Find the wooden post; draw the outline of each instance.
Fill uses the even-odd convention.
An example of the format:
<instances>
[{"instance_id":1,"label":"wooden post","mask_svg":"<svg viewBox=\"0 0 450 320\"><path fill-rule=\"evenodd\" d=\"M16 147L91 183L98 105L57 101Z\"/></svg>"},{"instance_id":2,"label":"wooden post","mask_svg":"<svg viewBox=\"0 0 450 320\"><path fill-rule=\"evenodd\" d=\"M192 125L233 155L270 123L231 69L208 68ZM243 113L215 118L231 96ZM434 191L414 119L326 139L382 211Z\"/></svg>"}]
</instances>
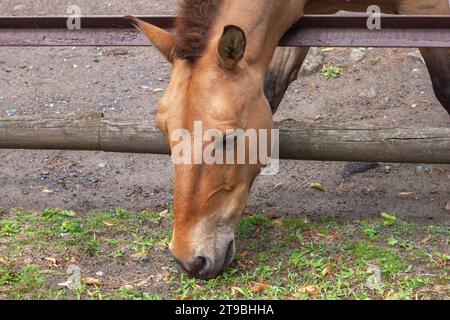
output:
<instances>
[{"instance_id":1,"label":"wooden post","mask_svg":"<svg viewBox=\"0 0 450 320\"><path fill-rule=\"evenodd\" d=\"M280 158L298 160L347 161L370 162L427 163L450 164L450 128L427 128L423 129L409 128L343 128L319 127L290 120L275 125L280 131ZM75 115L57 119L41 119L37 117L24 117L0 119L0 149L39 149L76 150L137 153L171 154L166 139L156 127L154 122L131 119L105 119L102 114L91 114L87 115Z\"/></svg>"}]
</instances>

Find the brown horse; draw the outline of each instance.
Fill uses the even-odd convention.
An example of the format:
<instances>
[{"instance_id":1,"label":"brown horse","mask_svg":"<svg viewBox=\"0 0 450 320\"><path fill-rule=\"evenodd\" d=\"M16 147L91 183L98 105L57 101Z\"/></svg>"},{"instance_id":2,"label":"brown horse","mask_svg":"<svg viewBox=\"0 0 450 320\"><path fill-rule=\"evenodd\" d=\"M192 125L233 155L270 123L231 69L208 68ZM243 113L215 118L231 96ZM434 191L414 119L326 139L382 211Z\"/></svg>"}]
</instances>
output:
<instances>
[{"instance_id":1,"label":"brown horse","mask_svg":"<svg viewBox=\"0 0 450 320\"><path fill-rule=\"evenodd\" d=\"M157 124L169 140L172 148L177 144L172 135L180 129L193 133L195 121L202 121L203 130L218 129L226 145L235 148L236 139L228 137L227 129L272 129L272 116L289 84L293 80L306 55L307 48L276 48L279 41L285 32L305 14L329 14L342 10L360 12L365 12L370 5L378 5L384 13L405 14L450 14L449 0L260 0L254 1L232 0L186 0L182 2L174 35L145 22L130 17L136 26L147 35L154 45L173 65L173 74L167 90L158 107ZM205 279L215 277L225 270L232 261L235 253L234 239L235 227L246 204L251 186L264 164L260 161L256 164L175 164L174 199L175 221L170 249L174 257L185 271L196 277ZM450 114L450 49L422 49L422 53L431 74L436 95Z\"/></svg>"}]
</instances>

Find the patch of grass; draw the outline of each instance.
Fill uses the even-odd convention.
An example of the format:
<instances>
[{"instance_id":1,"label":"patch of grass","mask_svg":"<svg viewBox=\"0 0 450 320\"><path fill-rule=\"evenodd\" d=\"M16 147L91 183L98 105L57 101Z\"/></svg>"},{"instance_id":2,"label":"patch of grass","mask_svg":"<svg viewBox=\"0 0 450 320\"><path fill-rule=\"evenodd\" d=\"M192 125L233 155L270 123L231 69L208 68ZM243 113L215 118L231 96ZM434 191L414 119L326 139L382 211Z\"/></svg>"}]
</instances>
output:
<instances>
[{"instance_id":1,"label":"patch of grass","mask_svg":"<svg viewBox=\"0 0 450 320\"><path fill-rule=\"evenodd\" d=\"M254 234L255 230L258 228L263 228L269 225L270 224L270 220L266 217L261 214L253 214L255 215L243 216L237 228L237 235L241 237L249 237Z\"/></svg>"},{"instance_id":2,"label":"patch of grass","mask_svg":"<svg viewBox=\"0 0 450 320\"><path fill-rule=\"evenodd\" d=\"M366 266L370 264L374 264L379 266L384 274L389 276L393 276L401 271L405 271L409 266L399 257L398 251L394 249L389 249L375 246L368 243L364 241L359 241L356 243L348 246L347 250L354 258L355 263L361 265Z\"/></svg>"},{"instance_id":3,"label":"patch of grass","mask_svg":"<svg viewBox=\"0 0 450 320\"><path fill-rule=\"evenodd\" d=\"M42 216L45 218L50 218L58 216L59 217L75 217L76 215L76 213L74 211L70 210L62 210L54 208L50 208L52 209L47 209L42 212Z\"/></svg>"},{"instance_id":4,"label":"patch of grass","mask_svg":"<svg viewBox=\"0 0 450 320\"><path fill-rule=\"evenodd\" d=\"M27 265L17 270L4 268L0 267L0 285L9 290L9 296L13 299L19 299L26 298L30 293L34 297L44 296L48 294L48 285L42 271L36 265Z\"/></svg>"},{"instance_id":5,"label":"patch of grass","mask_svg":"<svg viewBox=\"0 0 450 320\"><path fill-rule=\"evenodd\" d=\"M160 212L145 211L134 213L122 209L76 215L56 209L47 209L44 214L17 209L8 214L8 221L1 221L0 272L0 297L19 299L88 299L109 300L196 299L415 299L431 298L442 299L449 297L450 274L448 249L450 228L443 226L426 226L405 222L391 214L380 216L376 219L345 223L324 216L314 221L301 217L288 217L272 220L261 214L243 216L237 231L237 256L233 264L223 275L208 281L193 279L179 272L167 250L171 235L172 210ZM74 291L56 285L67 280L66 268L71 264L78 264L84 277L100 277L103 283L101 287L82 286ZM377 290L370 288L367 284L376 266L382 271L382 282ZM105 271L105 277L97 276L97 271ZM146 263L140 260L144 255L149 258Z\"/></svg>"},{"instance_id":6,"label":"patch of grass","mask_svg":"<svg viewBox=\"0 0 450 320\"><path fill-rule=\"evenodd\" d=\"M0 223L0 235L10 237L15 235L19 233L21 227L19 223L15 221L3 221L1 222Z\"/></svg>"},{"instance_id":7,"label":"patch of grass","mask_svg":"<svg viewBox=\"0 0 450 320\"><path fill-rule=\"evenodd\" d=\"M326 79L336 78L340 76L342 72L341 68L339 66L335 65L328 65L323 68L323 71L322 71L325 78Z\"/></svg>"}]
</instances>

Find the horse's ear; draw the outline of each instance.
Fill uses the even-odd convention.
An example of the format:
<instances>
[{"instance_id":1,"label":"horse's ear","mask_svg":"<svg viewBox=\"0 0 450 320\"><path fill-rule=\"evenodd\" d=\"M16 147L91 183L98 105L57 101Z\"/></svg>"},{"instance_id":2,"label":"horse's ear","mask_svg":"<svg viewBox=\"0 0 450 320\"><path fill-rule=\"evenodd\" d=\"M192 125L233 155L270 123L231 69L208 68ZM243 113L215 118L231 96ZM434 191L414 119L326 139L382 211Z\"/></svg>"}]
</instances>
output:
<instances>
[{"instance_id":1,"label":"horse's ear","mask_svg":"<svg viewBox=\"0 0 450 320\"><path fill-rule=\"evenodd\" d=\"M147 36L147 38L151 41L153 45L169 62L173 63L174 59L175 45L175 39L174 35L164 30L144 21L132 16L123 17L128 20L138 29Z\"/></svg>"},{"instance_id":2,"label":"horse's ear","mask_svg":"<svg viewBox=\"0 0 450 320\"><path fill-rule=\"evenodd\" d=\"M232 25L227 25L224 29L222 36L219 43L218 50L220 58L221 65L227 69L233 69L237 64L243 57L245 53L247 43L245 33L240 27Z\"/></svg>"}]
</instances>

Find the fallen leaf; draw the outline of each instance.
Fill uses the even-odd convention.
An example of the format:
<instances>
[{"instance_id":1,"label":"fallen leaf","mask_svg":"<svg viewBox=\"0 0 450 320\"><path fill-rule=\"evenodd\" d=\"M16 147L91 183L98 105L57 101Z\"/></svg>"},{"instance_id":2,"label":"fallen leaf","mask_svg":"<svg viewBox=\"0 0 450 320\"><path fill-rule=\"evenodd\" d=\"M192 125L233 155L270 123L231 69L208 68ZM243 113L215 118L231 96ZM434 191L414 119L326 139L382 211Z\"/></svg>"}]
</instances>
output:
<instances>
[{"instance_id":1,"label":"fallen leaf","mask_svg":"<svg viewBox=\"0 0 450 320\"><path fill-rule=\"evenodd\" d=\"M134 287L133 286L129 284L124 284L126 285L121 286L120 289L125 290L134 290Z\"/></svg>"},{"instance_id":2,"label":"fallen leaf","mask_svg":"<svg viewBox=\"0 0 450 320\"><path fill-rule=\"evenodd\" d=\"M167 283L168 282L170 282L171 278L171 276L169 272L167 272L163 274L163 276L162 280Z\"/></svg>"},{"instance_id":3,"label":"fallen leaf","mask_svg":"<svg viewBox=\"0 0 450 320\"><path fill-rule=\"evenodd\" d=\"M440 293L441 293L445 292L450 291L450 285L436 285L434 288L434 290Z\"/></svg>"},{"instance_id":4,"label":"fallen leaf","mask_svg":"<svg viewBox=\"0 0 450 320\"><path fill-rule=\"evenodd\" d=\"M131 256L132 260L136 261L145 256L145 252L138 252L132 255Z\"/></svg>"},{"instance_id":5,"label":"fallen leaf","mask_svg":"<svg viewBox=\"0 0 450 320\"><path fill-rule=\"evenodd\" d=\"M89 277L85 277L87 278L83 278L81 281L82 284L90 286L97 286L99 287L103 285L102 281L98 279Z\"/></svg>"},{"instance_id":6,"label":"fallen leaf","mask_svg":"<svg viewBox=\"0 0 450 320\"><path fill-rule=\"evenodd\" d=\"M318 232L316 232L316 236L320 238L333 239L335 239L337 236L334 234L325 234Z\"/></svg>"},{"instance_id":7,"label":"fallen leaf","mask_svg":"<svg viewBox=\"0 0 450 320\"><path fill-rule=\"evenodd\" d=\"M333 269L333 267L332 266L328 266L326 267L321 271L321 275L324 277L331 273L331 272Z\"/></svg>"},{"instance_id":8,"label":"fallen leaf","mask_svg":"<svg viewBox=\"0 0 450 320\"><path fill-rule=\"evenodd\" d=\"M244 251L238 254L240 255L238 256L242 257L246 257L250 255L250 252L248 251Z\"/></svg>"},{"instance_id":9,"label":"fallen leaf","mask_svg":"<svg viewBox=\"0 0 450 320\"><path fill-rule=\"evenodd\" d=\"M57 262L56 258L51 257L47 257L44 259L50 262L51 262L52 266L56 267L57 266Z\"/></svg>"},{"instance_id":10,"label":"fallen leaf","mask_svg":"<svg viewBox=\"0 0 450 320\"><path fill-rule=\"evenodd\" d=\"M431 239L432 235L430 234L427 235L427 236L420 240L421 245L422 244L425 244Z\"/></svg>"},{"instance_id":11,"label":"fallen leaf","mask_svg":"<svg viewBox=\"0 0 450 320\"><path fill-rule=\"evenodd\" d=\"M414 198L416 195L416 193L414 192L400 192L399 195L401 198Z\"/></svg>"},{"instance_id":12,"label":"fallen leaf","mask_svg":"<svg viewBox=\"0 0 450 320\"><path fill-rule=\"evenodd\" d=\"M252 287L251 292L256 293L260 293L270 288L270 285L263 283L257 283Z\"/></svg>"},{"instance_id":13,"label":"fallen leaf","mask_svg":"<svg viewBox=\"0 0 450 320\"><path fill-rule=\"evenodd\" d=\"M240 268L244 270L248 268L249 267L240 261L237 261L237 263L239 267Z\"/></svg>"},{"instance_id":14,"label":"fallen leaf","mask_svg":"<svg viewBox=\"0 0 450 320\"><path fill-rule=\"evenodd\" d=\"M119 225L120 223L120 221L114 220L107 220L103 221L103 223L104 224L109 227L113 227Z\"/></svg>"},{"instance_id":15,"label":"fallen leaf","mask_svg":"<svg viewBox=\"0 0 450 320\"><path fill-rule=\"evenodd\" d=\"M312 189L318 190L322 192L326 192L326 190L321 184L317 183L310 183L309 187Z\"/></svg>"},{"instance_id":16,"label":"fallen leaf","mask_svg":"<svg viewBox=\"0 0 450 320\"><path fill-rule=\"evenodd\" d=\"M231 290L231 295L235 297L245 297L245 294L243 289L236 287L232 287Z\"/></svg>"},{"instance_id":17,"label":"fallen leaf","mask_svg":"<svg viewBox=\"0 0 450 320\"><path fill-rule=\"evenodd\" d=\"M167 209L162 211L159 213L160 218L161 217L165 217L169 212L169 210Z\"/></svg>"},{"instance_id":18,"label":"fallen leaf","mask_svg":"<svg viewBox=\"0 0 450 320\"><path fill-rule=\"evenodd\" d=\"M305 294L307 294L312 297L315 298L317 298L318 297L320 293L320 288L315 285L308 285L299 289L298 292Z\"/></svg>"},{"instance_id":19,"label":"fallen leaf","mask_svg":"<svg viewBox=\"0 0 450 320\"><path fill-rule=\"evenodd\" d=\"M281 218L273 220L273 224L277 226L283 226L283 220L284 222L283 218Z\"/></svg>"},{"instance_id":20,"label":"fallen leaf","mask_svg":"<svg viewBox=\"0 0 450 320\"><path fill-rule=\"evenodd\" d=\"M387 243L391 246L394 246L398 244L399 242L400 241L393 236L391 236L387 239Z\"/></svg>"},{"instance_id":21,"label":"fallen leaf","mask_svg":"<svg viewBox=\"0 0 450 320\"><path fill-rule=\"evenodd\" d=\"M154 94L161 92L165 91L163 90L165 89L157 88L155 89L153 89L152 92Z\"/></svg>"},{"instance_id":22,"label":"fallen leaf","mask_svg":"<svg viewBox=\"0 0 450 320\"><path fill-rule=\"evenodd\" d=\"M0 256L0 264L2 264L6 266L9 264L8 259L6 257Z\"/></svg>"}]
</instances>

